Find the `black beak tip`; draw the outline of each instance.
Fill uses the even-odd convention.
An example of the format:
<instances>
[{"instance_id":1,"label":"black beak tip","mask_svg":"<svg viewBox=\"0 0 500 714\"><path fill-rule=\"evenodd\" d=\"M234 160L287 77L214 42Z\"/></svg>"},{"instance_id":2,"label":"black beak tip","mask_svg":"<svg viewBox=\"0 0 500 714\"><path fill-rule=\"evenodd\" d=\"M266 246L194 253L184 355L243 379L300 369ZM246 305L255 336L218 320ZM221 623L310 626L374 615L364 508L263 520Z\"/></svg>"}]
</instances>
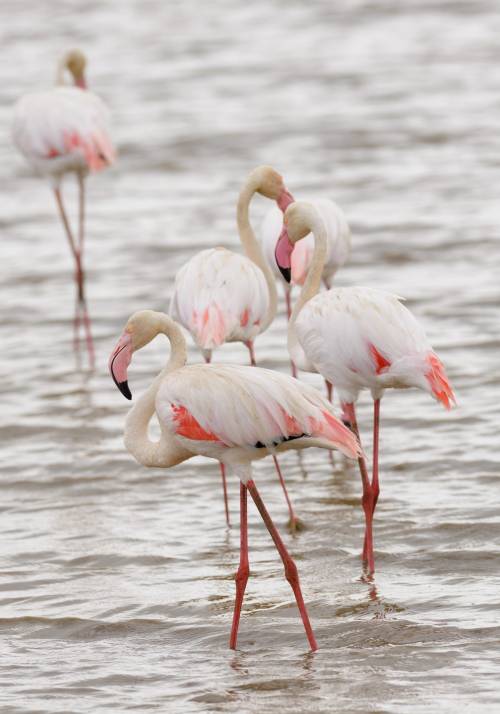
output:
<instances>
[{"instance_id":1,"label":"black beak tip","mask_svg":"<svg viewBox=\"0 0 500 714\"><path fill-rule=\"evenodd\" d=\"M285 281L289 284L290 284L291 280L291 268L285 268L281 267L278 263L278 267Z\"/></svg>"},{"instance_id":2,"label":"black beak tip","mask_svg":"<svg viewBox=\"0 0 500 714\"><path fill-rule=\"evenodd\" d=\"M123 395L123 396L129 400L133 399L132 398L132 395L128 384L128 380L123 382L117 383L117 385L120 391Z\"/></svg>"}]
</instances>

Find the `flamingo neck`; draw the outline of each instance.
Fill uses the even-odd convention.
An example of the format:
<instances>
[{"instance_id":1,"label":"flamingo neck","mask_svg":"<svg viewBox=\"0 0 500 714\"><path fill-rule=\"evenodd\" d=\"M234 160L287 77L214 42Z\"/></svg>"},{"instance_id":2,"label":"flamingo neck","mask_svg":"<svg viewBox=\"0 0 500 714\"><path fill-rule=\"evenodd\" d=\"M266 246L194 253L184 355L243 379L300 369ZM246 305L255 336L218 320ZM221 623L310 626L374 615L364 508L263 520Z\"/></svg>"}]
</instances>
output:
<instances>
[{"instance_id":1,"label":"flamingo neck","mask_svg":"<svg viewBox=\"0 0 500 714\"><path fill-rule=\"evenodd\" d=\"M270 268L264 257L261 247L258 242L249 220L249 209L250 203L254 194L258 188L252 180L249 180L240 192L237 205L237 222L240 240L248 258L262 270L267 286L269 299L267 312L261 324L261 332L265 331L276 315L278 298L277 294L276 281Z\"/></svg>"},{"instance_id":2,"label":"flamingo neck","mask_svg":"<svg viewBox=\"0 0 500 714\"><path fill-rule=\"evenodd\" d=\"M325 226L317 210L312 206L303 209L303 219L305 224L313 234L314 240L314 249L311 264L305 281L303 285L298 299L294 306L288 325L288 348L295 362L294 355L301 362L306 363L307 359L299 342L296 332L295 324L304 305L318 293L321 285L322 275L327 256L327 239Z\"/></svg>"},{"instance_id":3,"label":"flamingo neck","mask_svg":"<svg viewBox=\"0 0 500 714\"><path fill-rule=\"evenodd\" d=\"M156 334L162 333L166 335L170 343L171 350L170 357L166 365L130 411L126 420L124 438L125 446L138 462L145 466L169 468L191 457L191 453L179 446L160 421L161 435L159 441L152 441L149 437L149 424L155 412L155 402L157 393L162 382L169 373L184 366L187 360L186 342L182 333L177 324L165 315L161 325Z\"/></svg>"}]
</instances>

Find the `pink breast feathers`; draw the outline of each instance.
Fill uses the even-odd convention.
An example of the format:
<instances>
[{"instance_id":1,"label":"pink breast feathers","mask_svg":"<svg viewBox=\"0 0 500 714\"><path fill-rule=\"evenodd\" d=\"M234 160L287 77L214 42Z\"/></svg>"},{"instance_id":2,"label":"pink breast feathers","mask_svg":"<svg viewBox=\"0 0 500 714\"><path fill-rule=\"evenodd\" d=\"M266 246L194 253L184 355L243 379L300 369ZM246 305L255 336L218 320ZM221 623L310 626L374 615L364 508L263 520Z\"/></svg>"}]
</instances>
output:
<instances>
[{"instance_id":1,"label":"pink breast feathers","mask_svg":"<svg viewBox=\"0 0 500 714\"><path fill-rule=\"evenodd\" d=\"M184 437L192 440L209 441L213 441L220 442L221 440L214 434L205 430L188 410L185 406L172 404L171 407L175 423L175 429L177 434Z\"/></svg>"}]
</instances>

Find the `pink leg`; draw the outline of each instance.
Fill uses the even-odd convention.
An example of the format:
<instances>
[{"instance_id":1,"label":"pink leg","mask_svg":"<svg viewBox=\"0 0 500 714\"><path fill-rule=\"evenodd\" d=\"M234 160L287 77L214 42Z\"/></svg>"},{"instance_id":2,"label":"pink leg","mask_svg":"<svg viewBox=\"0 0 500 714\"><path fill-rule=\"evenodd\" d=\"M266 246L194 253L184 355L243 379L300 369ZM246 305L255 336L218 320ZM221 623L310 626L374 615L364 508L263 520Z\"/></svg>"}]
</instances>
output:
<instances>
[{"instance_id":1,"label":"pink leg","mask_svg":"<svg viewBox=\"0 0 500 714\"><path fill-rule=\"evenodd\" d=\"M285 568L285 576L292 588L303 623L311 650L314 651L318 648L309 619L300 586L298 572L295 564L289 554L262 500L253 480L247 481L247 488L251 495L277 548Z\"/></svg>"},{"instance_id":2,"label":"pink leg","mask_svg":"<svg viewBox=\"0 0 500 714\"><path fill-rule=\"evenodd\" d=\"M209 353L204 355L205 363L209 364L211 363L211 359L212 355L211 350Z\"/></svg>"},{"instance_id":3,"label":"pink leg","mask_svg":"<svg viewBox=\"0 0 500 714\"><path fill-rule=\"evenodd\" d=\"M278 476L284 493L288 508L289 514L289 526L292 532L294 532L300 528L301 524L300 520L296 516L288 492L281 470L277 457L273 455L273 459Z\"/></svg>"},{"instance_id":4,"label":"pink leg","mask_svg":"<svg viewBox=\"0 0 500 714\"><path fill-rule=\"evenodd\" d=\"M284 288L286 305L287 319L290 320L292 310L291 307L291 287L285 284Z\"/></svg>"},{"instance_id":5,"label":"pink leg","mask_svg":"<svg viewBox=\"0 0 500 714\"><path fill-rule=\"evenodd\" d=\"M232 626L229 646L232 649L236 649L238 631L242 605L245 590L249 575L248 544L247 513L247 488L242 482L240 485L240 562L238 570L235 577L236 585L236 595Z\"/></svg>"},{"instance_id":6,"label":"pink leg","mask_svg":"<svg viewBox=\"0 0 500 714\"><path fill-rule=\"evenodd\" d=\"M225 466L222 462L218 462L220 463L220 468L222 483L224 499L225 513L227 526L229 527L231 526L230 521L229 510L227 489L227 485L225 471Z\"/></svg>"},{"instance_id":7,"label":"pink leg","mask_svg":"<svg viewBox=\"0 0 500 714\"><path fill-rule=\"evenodd\" d=\"M256 363L254 349L252 340L244 343L247 348L248 348L250 357L250 362L251 366L256 366Z\"/></svg>"},{"instance_id":8,"label":"pink leg","mask_svg":"<svg viewBox=\"0 0 500 714\"><path fill-rule=\"evenodd\" d=\"M374 572L373 533L372 534L373 511L372 505L373 501L372 492L372 485L369 478L366 462L364 456L358 458L358 462L363 486L362 504L365 515L365 533L362 558L363 562L367 564L367 569L370 574ZM352 429L361 444L360 435L357 423L355 408L353 403L343 404L343 411L350 423Z\"/></svg>"},{"instance_id":9,"label":"pink leg","mask_svg":"<svg viewBox=\"0 0 500 714\"><path fill-rule=\"evenodd\" d=\"M59 211L75 263L76 270L75 275L75 280L77 288L77 308L74 321L74 326L78 333L81 322L80 317L80 311L85 331L90 364L93 369L94 365L94 350L91 330L90 319L87 311L84 288L84 276L81 249L83 245L83 188L81 185L80 192L79 247L76 246L66 212L64 206L61 192L59 188L54 189L55 196ZM79 335L77 340L75 340L75 344L79 344Z\"/></svg>"}]
</instances>

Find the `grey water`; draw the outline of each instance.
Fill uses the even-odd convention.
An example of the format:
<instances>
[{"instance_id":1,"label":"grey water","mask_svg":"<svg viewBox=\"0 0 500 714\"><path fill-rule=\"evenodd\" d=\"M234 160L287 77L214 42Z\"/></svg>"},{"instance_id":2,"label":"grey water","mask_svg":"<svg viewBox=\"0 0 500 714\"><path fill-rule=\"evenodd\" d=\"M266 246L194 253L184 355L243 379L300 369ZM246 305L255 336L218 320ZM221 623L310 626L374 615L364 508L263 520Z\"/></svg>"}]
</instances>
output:
<instances>
[{"instance_id":1,"label":"grey water","mask_svg":"<svg viewBox=\"0 0 500 714\"><path fill-rule=\"evenodd\" d=\"M500 13L494 0L336 0L263 0L82 2L62 0L56 3L4 0L0 8L0 214L2 295L0 338L2 463L0 477L0 710L7 712L268 712L413 714L499 711L500 705L500 464L498 442L500 381L499 340ZM234 203L245 175L260 162L275 165L296 197L328 196L343 206L353 229L352 259L338 275L337 285L375 285L402 295L424 326L457 391L459 407L449 414L420 391L389 392L382 402L381 493L375 524L377 572L372 582L363 579L360 559L363 531L359 475L354 465L316 450L282 457L282 466L305 531L289 534L286 507L270 460L255 465L256 481L299 568L304 595L320 649L311 655L278 555L254 507L250 507L250 576L236 653L228 649L238 551L238 482L230 477L232 529L226 529L217 463L199 458L166 472L142 468L123 450L122 431L128 407L107 374L107 358L131 312L141 308L167 309L174 273L197 250L218 244L238 250ZM9 130L13 102L25 92L52 85L59 55L76 45L89 57L89 85L110 105L119 160L111 170L88 178L87 288L96 336L97 366L93 374L77 363L72 350L73 285L71 260L48 185L34 174L12 147ZM283 304L275 323L256 342L257 360L264 366L288 372ZM136 396L145 389L166 358L166 345L159 340L134 357L129 381ZM370 454L371 402L365 394L358 409L364 444ZM247 363L244 346L227 345L216 354L219 361ZM251 208L256 227L268 205L260 196ZM68 202L75 205L73 181L64 186ZM323 390L320 378L304 377Z\"/></svg>"}]
</instances>

